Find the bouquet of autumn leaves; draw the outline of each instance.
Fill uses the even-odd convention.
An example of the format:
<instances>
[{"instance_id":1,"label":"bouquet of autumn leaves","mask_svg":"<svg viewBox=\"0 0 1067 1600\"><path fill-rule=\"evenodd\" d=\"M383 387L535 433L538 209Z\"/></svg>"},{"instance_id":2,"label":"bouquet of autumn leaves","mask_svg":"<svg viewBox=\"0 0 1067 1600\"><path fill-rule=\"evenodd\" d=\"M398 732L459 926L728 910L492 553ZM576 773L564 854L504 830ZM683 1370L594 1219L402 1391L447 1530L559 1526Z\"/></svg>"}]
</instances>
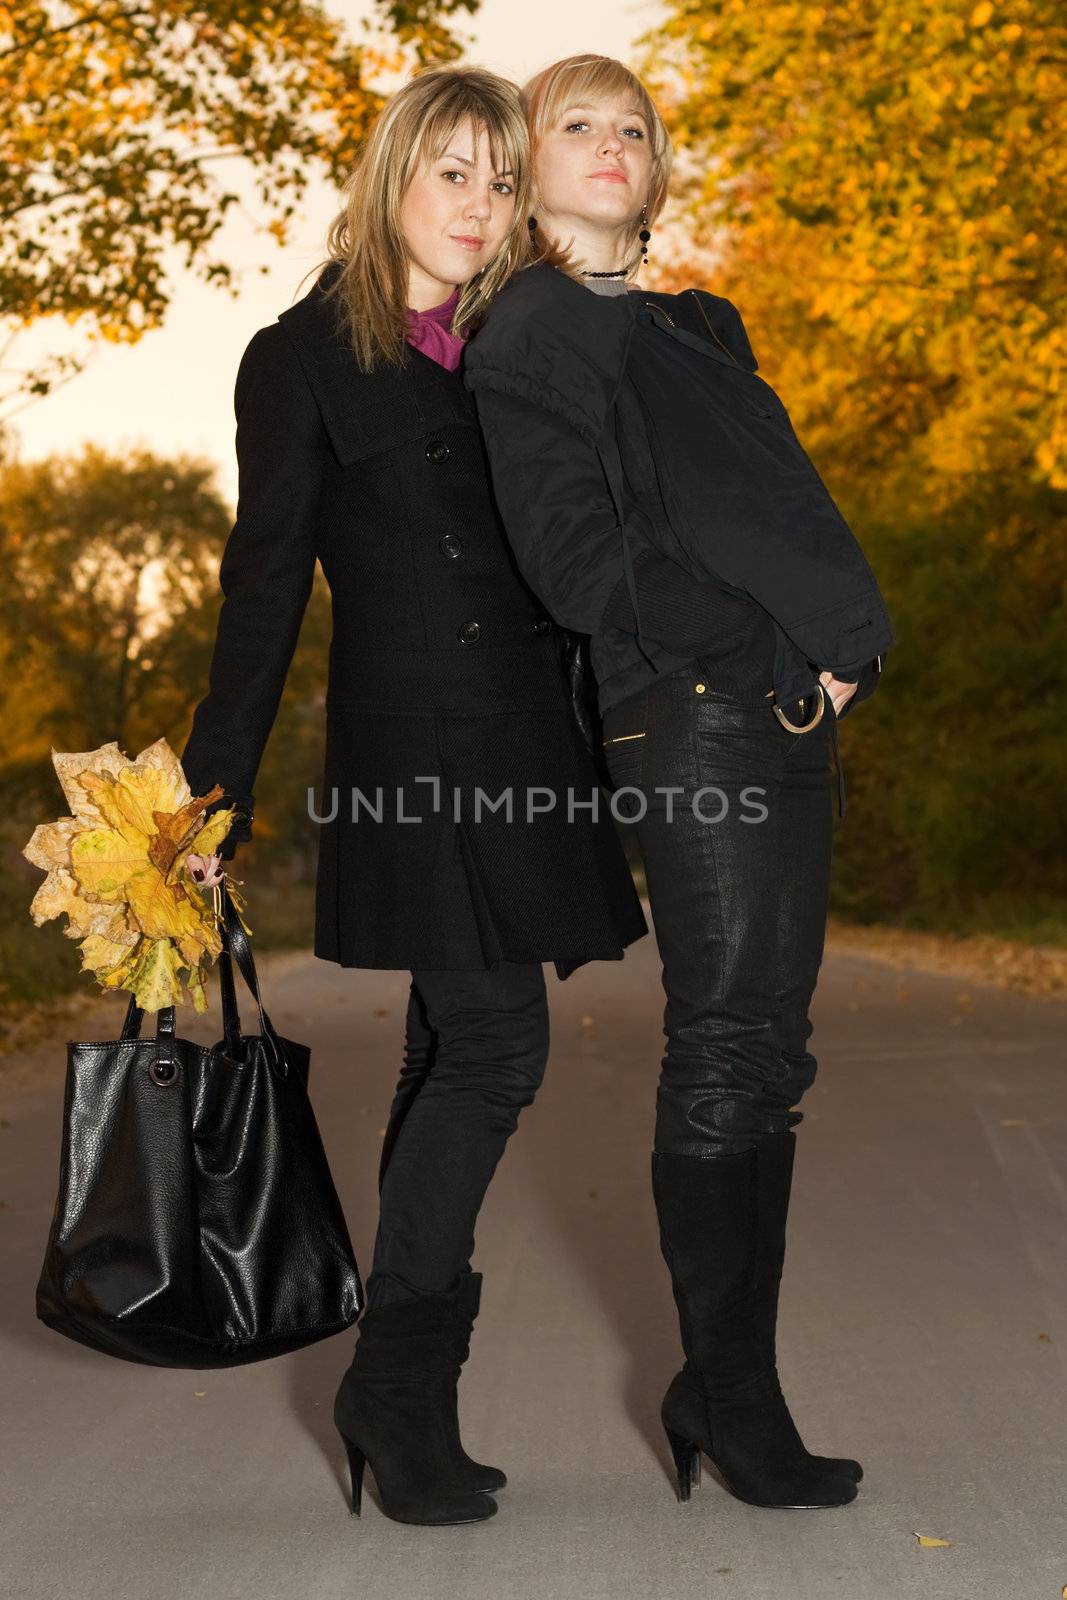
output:
<instances>
[{"instance_id":1,"label":"bouquet of autumn leaves","mask_svg":"<svg viewBox=\"0 0 1067 1600\"><path fill-rule=\"evenodd\" d=\"M205 818L205 808L224 795L218 784L204 797L192 797L180 761L162 737L131 761L113 741L87 753L50 753L72 815L36 827L22 854L48 874L29 907L36 925L66 913L65 936L80 942L83 971L89 971L105 991L130 990L139 1007L153 1012L184 1000L182 981L197 1012L206 1011L205 968L222 950L213 896L209 900L185 869L188 856L213 854L233 825L233 808L223 808ZM242 914L245 903L228 878L227 887L245 933L252 933Z\"/></svg>"}]
</instances>

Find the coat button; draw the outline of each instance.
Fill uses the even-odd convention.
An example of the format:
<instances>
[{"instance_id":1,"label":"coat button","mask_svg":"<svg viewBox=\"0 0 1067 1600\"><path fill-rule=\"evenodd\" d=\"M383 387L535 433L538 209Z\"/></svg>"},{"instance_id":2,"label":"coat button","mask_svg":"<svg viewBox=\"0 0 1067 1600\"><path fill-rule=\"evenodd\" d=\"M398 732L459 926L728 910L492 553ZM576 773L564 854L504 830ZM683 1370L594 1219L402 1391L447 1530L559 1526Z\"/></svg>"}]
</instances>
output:
<instances>
[{"instance_id":1,"label":"coat button","mask_svg":"<svg viewBox=\"0 0 1067 1600\"><path fill-rule=\"evenodd\" d=\"M478 621L467 621L461 625L458 631L458 639L465 645L472 644L478 641L480 634L480 627Z\"/></svg>"},{"instance_id":2,"label":"coat button","mask_svg":"<svg viewBox=\"0 0 1067 1600\"><path fill-rule=\"evenodd\" d=\"M543 616L536 619L533 625L533 631L538 635L546 635L551 631L553 626L551 618Z\"/></svg>"},{"instance_id":3,"label":"coat button","mask_svg":"<svg viewBox=\"0 0 1067 1600\"><path fill-rule=\"evenodd\" d=\"M459 537L453 534L446 534L440 539L438 547L441 553L450 558L458 557L462 549L462 542Z\"/></svg>"},{"instance_id":4,"label":"coat button","mask_svg":"<svg viewBox=\"0 0 1067 1600\"><path fill-rule=\"evenodd\" d=\"M437 440L428 442L425 448L425 454L428 460L435 464L439 464L445 461L450 455L450 447L442 441Z\"/></svg>"}]
</instances>

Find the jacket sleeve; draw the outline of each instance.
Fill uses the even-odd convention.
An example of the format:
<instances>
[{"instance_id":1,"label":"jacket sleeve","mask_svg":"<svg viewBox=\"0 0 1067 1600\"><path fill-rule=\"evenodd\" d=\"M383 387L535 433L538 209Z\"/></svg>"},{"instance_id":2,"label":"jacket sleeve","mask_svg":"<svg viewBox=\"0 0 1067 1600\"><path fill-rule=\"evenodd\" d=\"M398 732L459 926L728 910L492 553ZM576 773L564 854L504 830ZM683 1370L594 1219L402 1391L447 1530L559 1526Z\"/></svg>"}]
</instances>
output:
<instances>
[{"instance_id":1,"label":"jacket sleeve","mask_svg":"<svg viewBox=\"0 0 1067 1600\"><path fill-rule=\"evenodd\" d=\"M879 685L882 667L882 656L875 658L836 666L826 663L819 663L820 670L829 670L838 680L857 683L856 693L850 698L840 718L847 716L854 706L872 695ZM718 301L719 313L722 319L722 338L732 355L750 370L758 371L758 363L740 312L730 300L723 298ZM710 303L715 297L700 293L706 311L711 310Z\"/></svg>"},{"instance_id":2,"label":"jacket sleeve","mask_svg":"<svg viewBox=\"0 0 1067 1600\"><path fill-rule=\"evenodd\" d=\"M210 667L208 692L197 706L181 763L194 796L220 783L226 793L208 812L236 802L248 812L228 835L220 854L232 857L234 843L249 836L256 774L276 714L314 580L316 514L329 447L316 404L285 330L277 324L256 333L244 352L235 382L236 445L239 473L237 516L220 560L219 581L223 595Z\"/></svg>"},{"instance_id":3,"label":"jacket sleeve","mask_svg":"<svg viewBox=\"0 0 1067 1600\"><path fill-rule=\"evenodd\" d=\"M485 438L495 496L521 572L559 624L590 635L611 627L637 635L637 619L628 595L618 515L597 450L565 418L529 400L480 384L475 391L479 419ZM743 604L711 585L699 585L683 567L658 553L644 515L635 506L627 514L628 537L636 551L634 573L639 607L648 602L652 616L641 615L643 635L671 650L677 645L684 651L698 611L709 601L709 614L703 618L703 640L720 626L736 627ZM685 615L674 615L681 592L692 595ZM721 608L710 614L710 596L716 594Z\"/></svg>"},{"instance_id":4,"label":"jacket sleeve","mask_svg":"<svg viewBox=\"0 0 1067 1600\"><path fill-rule=\"evenodd\" d=\"M475 393L497 501L522 574L560 624L591 635L610 627L638 635L637 617L628 592L617 513L597 451L566 419L523 398L480 384ZM739 689L767 679L773 663L773 640L767 615L755 604L695 578L686 569L658 552L637 508L628 511L629 538L638 546L632 574L641 618L641 635L676 655L714 655L726 680Z\"/></svg>"},{"instance_id":5,"label":"jacket sleeve","mask_svg":"<svg viewBox=\"0 0 1067 1600\"><path fill-rule=\"evenodd\" d=\"M735 596L711 581L699 580L668 557L642 550L634 561L634 578L644 634L676 656L698 658L713 665L718 685L737 692L766 687L773 679L775 648L774 626L767 613L752 600ZM604 614L604 620L630 634L637 633L636 615L624 578L619 581Z\"/></svg>"},{"instance_id":6,"label":"jacket sleeve","mask_svg":"<svg viewBox=\"0 0 1067 1600\"><path fill-rule=\"evenodd\" d=\"M842 681L857 683L857 690L850 698L838 719L839 721L849 714L854 706L872 695L878 686L882 668L882 659L880 655L872 660L866 661L859 665L830 669L835 677Z\"/></svg>"},{"instance_id":7,"label":"jacket sleeve","mask_svg":"<svg viewBox=\"0 0 1067 1600\"><path fill-rule=\"evenodd\" d=\"M485 440L495 497L521 573L559 624L589 635L600 631L603 614L624 570L618 519L596 450L562 417L526 399L482 384L474 390L479 420Z\"/></svg>"}]
</instances>

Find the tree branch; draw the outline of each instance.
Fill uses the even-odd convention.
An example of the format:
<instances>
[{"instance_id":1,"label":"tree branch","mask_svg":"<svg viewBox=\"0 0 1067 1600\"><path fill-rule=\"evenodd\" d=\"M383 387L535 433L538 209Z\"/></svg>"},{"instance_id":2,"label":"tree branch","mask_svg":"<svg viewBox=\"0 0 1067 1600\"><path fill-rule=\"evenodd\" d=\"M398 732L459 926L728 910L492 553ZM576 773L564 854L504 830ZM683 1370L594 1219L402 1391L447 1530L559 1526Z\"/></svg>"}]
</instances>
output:
<instances>
[{"instance_id":1,"label":"tree branch","mask_svg":"<svg viewBox=\"0 0 1067 1600\"><path fill-rule=\"evenodd\" d=\"M17 42L0 51L0 61L31 50L43 40L55 38L100 22L106 27L113 26L121 17L125 22L139 18L151 22L151 12L137 7L127 11L120 6L117 14L108 15L100 11L91 12L82 17L62 26L41 29L29 39Z\"/></svg>"}]
</instances>

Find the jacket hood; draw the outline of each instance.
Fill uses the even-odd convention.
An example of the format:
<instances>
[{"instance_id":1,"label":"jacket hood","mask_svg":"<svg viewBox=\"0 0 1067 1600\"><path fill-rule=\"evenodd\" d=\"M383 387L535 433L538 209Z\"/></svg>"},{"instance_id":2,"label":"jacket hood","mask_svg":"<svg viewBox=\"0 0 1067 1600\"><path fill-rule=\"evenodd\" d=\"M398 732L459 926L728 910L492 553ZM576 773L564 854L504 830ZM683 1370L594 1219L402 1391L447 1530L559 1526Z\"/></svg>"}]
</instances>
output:
<instances>
[{"instance_id":1,"label":"jacket hood","mask_svg":"<svg viewBox=\"0 0 1067 1600\"><path fill-rule=\"evenodd\" d=\"M639 319L657 323L674 339L706 359L753 375L759 368L740 315L729 300L706 291L691 290L677 295L643 290L615 296L597 295L558 268L543 263L521 270L497 296L465 352L464 377L468 389L487 387L531 401L562 416L590 443L601 441L624 378L632 338Z\"/></svg>"},{"instance_id":2,"label":"jacket hood","mask_svg":"<svg viewBox=\"0 0 1067 1600\"><path fill-rule=\"evenodd\" d=\"M517 273L495 298L481 326L469 342L464 356L464 378L467 388L490 387L525 398L559 413L590 442L598 441L609 418L623 375L636 315L632 295L604 296L595 294L557 268L541 262Z\"/></svg>"}]
</instances>

